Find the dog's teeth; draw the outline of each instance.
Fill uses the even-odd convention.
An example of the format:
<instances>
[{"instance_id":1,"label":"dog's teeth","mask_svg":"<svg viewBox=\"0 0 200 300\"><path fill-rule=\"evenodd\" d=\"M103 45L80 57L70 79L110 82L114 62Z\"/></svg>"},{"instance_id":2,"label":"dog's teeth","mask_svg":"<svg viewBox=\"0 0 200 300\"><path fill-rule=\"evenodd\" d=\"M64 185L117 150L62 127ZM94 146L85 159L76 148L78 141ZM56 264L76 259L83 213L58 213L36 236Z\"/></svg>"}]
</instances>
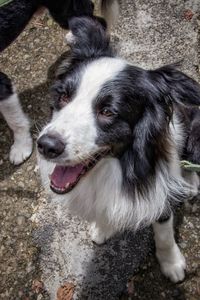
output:
<instances>
[{"instance_id":1,"label":"dog's teeth","mask_svg":"<svg viewBox=\"0 0 200 300\"><path fill-rule=\"evenodd\" d=\"M71 183L67 183L65 186L65 188L68 188L70 184Z\"/></svg>"}]
</instances>

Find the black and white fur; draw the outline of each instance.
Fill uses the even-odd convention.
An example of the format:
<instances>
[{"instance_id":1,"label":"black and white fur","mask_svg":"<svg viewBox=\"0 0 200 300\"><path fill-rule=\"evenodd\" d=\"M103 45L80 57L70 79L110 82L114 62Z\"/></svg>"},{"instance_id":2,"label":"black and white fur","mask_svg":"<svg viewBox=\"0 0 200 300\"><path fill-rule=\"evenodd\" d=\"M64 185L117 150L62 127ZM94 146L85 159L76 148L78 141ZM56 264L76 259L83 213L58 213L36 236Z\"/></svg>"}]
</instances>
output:
<instances>
[{"instance_id":1,"label":"black and white fur","mask_svg":"<svg viewBox=\"0 0 200 300\"><path fill-rule=\"evenodd\" d=\"M84 15L93 17L93 3L89 0L14 0L0 8L0 52L2 51L12 43L22 31L37 10L42 7L46 7L56 22L63 28L68 29L68 21L71 17ZM10 80L6 74L0 72L0 114L1 112L7 121L14 134L14 143L10 152L10 161L15 164L19 164L29 157L32 151L32 140L30 137L30 122L23 112L17 95ZM105 13L109 7L114 16L113 5L117 10L116 0L101 0L102 9ZM98 18L104 23L103 19Z\"/></svg>"},{"instance_id":2,"label":"black and white fur","mask_svg":"<svg viewBox=\"0 0 200 300\"><path fill-rule=\"evenodd\" d=\"M76 18L70 21L70 28L73 34L72 55L70 60L62 65L58 73L58 78L52 89L53 115L48 125L44 127L38 139L39 154L38 158L43 184L58 202L63 201L71 213L78 215L91 222L91 236L96 243L101 244L118 231L128 228L133 230L153 224L156 246L156 254L164 274L175 282L184 279L185 260L174 239L173 224L173 207L182 199L193 193L193 188L186 183L181 175L180 160L188 137L180 108L184 109L183 105L200 105L200 88L199 84L172 66L167 66L154 70L145 70L129 64L124 60L115 56L110 46L109 37L99 23L89 18ZM55 165L72 166L88 161L97 153L109 148L111 152L101 159L89 172L84 175L73 189L66 194L59 195L49 190L50 182L49 175L53 172Z\"/></svg>"},{"instance_id":3,"label":"black and white fur","mask_svg":"<svg viewBox=\"0 0 200 300\"><path fill-rule=\"evenodd\" d=\"M32 140L29 129L30 129L30 125L28 117L26 116L21 107L18 96L14 88L10 79L4 74L0 71L0 112L4 117L7 122L8 126L12 129L14 136L14 142L11 148L9 156L10 162L15 164L19 164L24 161L28 157L29 157L32 151Z\"/></svg>"}]
</instances>

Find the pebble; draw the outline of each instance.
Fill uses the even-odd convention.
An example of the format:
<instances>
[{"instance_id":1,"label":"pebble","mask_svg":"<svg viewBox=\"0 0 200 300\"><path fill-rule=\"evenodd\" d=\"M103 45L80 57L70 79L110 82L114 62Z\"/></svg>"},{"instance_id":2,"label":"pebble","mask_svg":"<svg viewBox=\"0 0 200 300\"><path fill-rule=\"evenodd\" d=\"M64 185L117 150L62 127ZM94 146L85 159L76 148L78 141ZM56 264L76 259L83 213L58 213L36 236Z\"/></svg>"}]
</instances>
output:
<instances>
[{"instance_id":1,"label":"pebble","mask_svg":"<svg viewBox=\"0 0 200 300\"><path fill-rule=\"evenodd\" d=\"M32 171L33 167L31 165L27 167L27 171L30 172L28 171Z\"/></svg>"},{"instance_id":2,"label":"pebble","mask_svg":"<svg viewBox=\"0 0 200 300\"><path fill-rule=\"evenodd\" d=\"M17 219L17 224L20 226L25 225L26 222L26 218L23 216L18 216Z\"/></svg>"},{"instance_id":3,"label":"pebble","mask_svg":"<svg viewBox=\"0 0 200 300\"><path fill-rule=\"evenodd\" d=\"M25 186L24 182L20 181L19 183L18 181L18 185L20 188L24 188Z\"/></svg>"},{"instance_id":4,"label":"pebble","mask_svg":"<svg viewBox=\"0 0 200 300\"><path fill-rule=\"evenodd\" d=\"M37 164L34 169L34 171L36 174L39 170L39 166Z\"/></svg>"},{"instance_id":5,"label":"pebble","mask_svg":"<svg viewBox=\"0 0 200 300\"><path fill-rule=\"evenodd\" d=\"M181 242L180 244L179 242L180 248L184 249L187 248L187 243L183 242Z\"/></svg>"}]
</instances>

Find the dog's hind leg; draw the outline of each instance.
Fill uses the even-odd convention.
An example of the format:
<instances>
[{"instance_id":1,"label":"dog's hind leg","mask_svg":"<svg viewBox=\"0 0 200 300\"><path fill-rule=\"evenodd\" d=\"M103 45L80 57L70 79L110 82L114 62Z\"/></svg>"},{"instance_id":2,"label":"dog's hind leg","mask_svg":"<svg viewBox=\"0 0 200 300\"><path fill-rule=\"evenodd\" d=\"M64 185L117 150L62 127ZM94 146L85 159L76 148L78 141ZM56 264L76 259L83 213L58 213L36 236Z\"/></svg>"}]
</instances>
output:
<instances>
[{"instance_id":1,"label":"dog's hind leg","mask_svg":"<svg viewBox=\"0 0 200 300\"><path fill-rule=\"evenodd\" d=\"M21 107L18 96L15 92L12 86L10 79L4 74L0 72L0 111L4 117L7 122L9 127L12 129L14 136L14 142L11 148L9 157L11 162L16 165L22 163L25 159L29 157L32 151L32 139L30 133L30 124L28 119Z\"/></svg>"},{"instance_id":2,"label":"dog's hind leg","mask_svg":"<svg viewBox=\"0 0 200 300\"><path fill-rule=\"evenodd\" d=\"M186 264L185 259L180 250L174 238L173 221L173 214L168 219L159 221L153 224L154 235L156 247L156 256L160 264L162 273L167 277L173 282L178 282L183 280L185 276L185 272Z\"/></svg>"}]
</instances>

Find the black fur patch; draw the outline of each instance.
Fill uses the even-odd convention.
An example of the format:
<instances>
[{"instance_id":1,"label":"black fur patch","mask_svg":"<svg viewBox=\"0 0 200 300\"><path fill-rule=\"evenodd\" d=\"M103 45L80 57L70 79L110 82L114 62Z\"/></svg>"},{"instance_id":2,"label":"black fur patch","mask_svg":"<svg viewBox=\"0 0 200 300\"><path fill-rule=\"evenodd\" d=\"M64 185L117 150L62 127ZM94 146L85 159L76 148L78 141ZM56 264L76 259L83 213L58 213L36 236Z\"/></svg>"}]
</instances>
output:
<instances>
[{"instance_id":1,"label":"black fur patch","mask_svg":"<svg viewBox=\"0 0 200 300\"><path fill-rule=\"evenodd\" d=\"M17 37L23 30L33 15L39 7L39 1L33 0L34 1L20 0L14 0L7 5L0 8L0 51L3 51L10 43L14 41Z\"/></svg>"},{"instance_id":2,"label":"black fur patch","mask_svg":"<svg viewBox=\"0 0 200 300\"><path fill-rule=\"evenodd\" d=\"M167 215L162 215L158 220L157 222L160 223L164 223L168 221L169 221L171 214L165 214Z\"/></svg>"},{"instance_id":3,"label":"black fur patch","mask_svg":"<svg viewBox=\"0 0 200 300\"><path fill-rule=\"evenodd\" d=\"M113 51L110 46L110 39L105 30L105 26L97 19L93 18L82 17L80 18L72 18L69 22L69 26L71 31L75 38L75 42L72 46L72 63L74 63L89 59L90 60L95 58L104 57L109 57L113 56Z\"/></svg>"},{"instance_id":4,"label":"black fur patch","mask_svg":"<svg viewBox=\"0 0 200 300\"><path fill-rule=\"evenodd\" d=\"M4 100L11 96L13 94L13 90L11 81L8 76L1 72L0 73L0 101Z\"/></svg>"},{"instance_id":5,"label":"black fur patch","mask_svg":"<svg viewBox=\"0 0 200 300\"><path fill-rule=\"evenodd\" d=\"M189 120L191 121L189 129L185 152L186 159L191 162L198 164L200 164L200 107L199 109L193 108L192 111L192 118Z\"/></svg>"},{"instance_id":6,"label":"black fur patch","mask_svg":"<svg viewBox=\"0 0 200 300\"><path fill-rule=\"evenodd\" d=\"M54 109L59 110L64 106L63 99L65 96L66 102L70 102L77 89L80 79L81 78L77 75L79 74L82 67L82 64L78 65L72 65L67 68L65 72L61 75L59 75L58 79L55 83L51 88L50 93L51 91L51 99L52 99L51 103L51 107Z\"/></svg>"},{"instance_id":7,"label":"black fur patch","mask_svg":"<svg viewBox=\"0 0 200 300\"><path fill-rule=\"evenodd\" d=\"M152 82L159 90L165 97L168 96L174 101L182 105L199 105L200 101L199 97L200 93L200 85L194 80L185 74L177 70L174 65L168 65L170 66L165 66L149 72L151 76L152 80Z\"/></svg>"},{"instance_id":8,"label":"black fur patch","mask_svg":"<svg viewBox=\"0 0 200 300\"><path fill-rule=\"evenodd\" d=\"M30 20L33 15L41 6L45 6L49 11L51 15L58 24L63 28L68 29L68 22L70 17L77 16L82 16L84 15L89 16L93 16L93 3L89 0L29 0L31 1L23 0L13 0L13 1L4 6L0 8L0 52L4 50L8 46L12 43L23 30Z\"/></svg>"},{"instance_id":9,"label":"black fur patch","mask_svg":"<svg viewBox=\"0 0 200 300\"><path fill-rule=\"evenodd\" d=\"M139 190L143 191L154 178L156 171L156 167L160 160L168 162L169 140L168 128L170 115L167 103L160 98L160 93L156 87L152 88L151 82L149 76L149 72L139 68L131 66L127 66L117 77L104 85L98 97L95 110L101 109L105 107L114 112L113 118L109 118L109 122L97 121L99 136L97 140L97 144L104 145L110 144L114 154L118 157L122 168L124 184L126 190L133 193L135 185Z\"/></svg>"},{"instance_id":10,"label":"black fur patch","mask_svg":"<svg viewBox=\"0 0 200 300\"><path fill-rule=\"evenodd\" d=\"M71 17L86 16L92 16L93 14L93 10L94 6L92 2L93 1L87 0L42 0L42 5L43 5L49 9L51 15L58 24L62 27L66 29L68 29L69 25L68 26L68 21Z\"/></svg>"}]
</instances>

